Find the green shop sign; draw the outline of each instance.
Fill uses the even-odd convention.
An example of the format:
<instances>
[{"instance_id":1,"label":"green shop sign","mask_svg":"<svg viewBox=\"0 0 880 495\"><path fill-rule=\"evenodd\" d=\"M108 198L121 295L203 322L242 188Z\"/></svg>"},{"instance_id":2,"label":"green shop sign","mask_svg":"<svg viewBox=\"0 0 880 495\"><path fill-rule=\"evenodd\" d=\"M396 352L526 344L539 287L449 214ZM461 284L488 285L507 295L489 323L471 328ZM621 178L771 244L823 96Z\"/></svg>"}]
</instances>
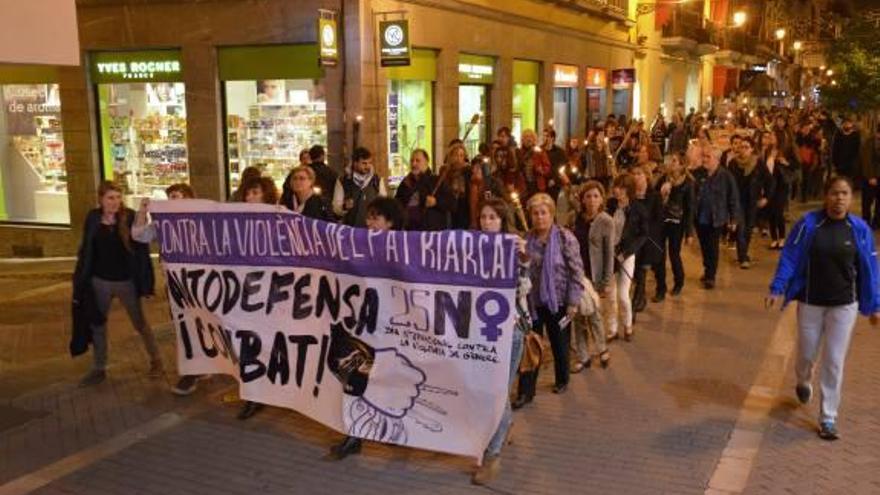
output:
<instances>
[{"instance_id":1,"label":"green shop sign","mask_svg":"<svg viewBox=\"0 0 880 495\"><path fill-rule=\"evenodd\" d=\"M334 67L338 64L338 37L336 13L334 11L319 9L318 30L318 36L320 47L319 65Z\"/></svg>"},{"instance_id":2,"label":"green shop sign","mask_svg":"<svg viewBox=\"0 0 880 495\"><path fill-rule=\"evenodd\" d=\"M410 61L411 51L408 24L408 20L395 20L393 21L382 21L379 23L380 43L381 67L410 66Z\"/></svg>"},{"instance_id":3,"label":"green shop sign","mask_svg":"<svg viewBox=\"0 0 880 495\"><path fill-rule=\"evenodd\" d=\"M466 84L492 84L494 81L494 69L495 59L492 57L464 54L460 54L458 67L459 77L459 83Z\"/></svg>"},{"instance_id":4,"label":"green shop sign","mask_svg":"<svg viewBox=\"0 0 880 495\"><path fill-rule=\"evenodd\" d=\"M90 58L92 79L96 83L145 82L177 82L182 80L182 64L179 50L151 50L153 51L130 52L101 52L93 53Z\"/></svg>"}]
</instances>

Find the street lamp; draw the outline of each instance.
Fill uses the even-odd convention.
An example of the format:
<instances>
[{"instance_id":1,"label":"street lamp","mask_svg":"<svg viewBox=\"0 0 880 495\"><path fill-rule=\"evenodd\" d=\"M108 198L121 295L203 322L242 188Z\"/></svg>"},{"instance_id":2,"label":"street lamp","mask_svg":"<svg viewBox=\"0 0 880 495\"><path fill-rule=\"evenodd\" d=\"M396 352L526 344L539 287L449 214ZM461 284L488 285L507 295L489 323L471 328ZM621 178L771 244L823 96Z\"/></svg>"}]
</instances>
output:
<instances>
[{"instance_id":1,"label":"street lamp","mask_svg":"<svg viewBox=\"0 0 880 495\"><path fill-rule=\"evenodd\" d=\"M803 47L803 45L801 41L794 41L793 45L793 49L796 51L800 51Z\"/></svg>"},{"instance_id":2,"label":"street lamp","mask_svg":"<svg viewBox=\"0 0 880 495\"><path fill-rule=\"evenodd\" d=\"M747 18L747 14L743 11L736 11L733 16L733 22L734 26L739 27L745 24Z\"/></svg>"},{"instance_id":3,"label":"street lamp","mask_svg":"<svg viewBox=\"0 0 880 495\"><path fill-rule=\"evenodd\" d=\"M834 72L832 69L828 69L826 72L826 75L830 77L831 76L833 76Z\"/></svg>"},{"instance_id":4,"label":"street lamp","mask_svg":"<svg viewBox=\"0 0 880 495\"><path fill-rule=\"evenodd\" d=\"M775 32L775 36L777 40L781 40L780 41L784 39L786 34L786 30L783 28L778 28Z\"/></svg>"}]
</instances>

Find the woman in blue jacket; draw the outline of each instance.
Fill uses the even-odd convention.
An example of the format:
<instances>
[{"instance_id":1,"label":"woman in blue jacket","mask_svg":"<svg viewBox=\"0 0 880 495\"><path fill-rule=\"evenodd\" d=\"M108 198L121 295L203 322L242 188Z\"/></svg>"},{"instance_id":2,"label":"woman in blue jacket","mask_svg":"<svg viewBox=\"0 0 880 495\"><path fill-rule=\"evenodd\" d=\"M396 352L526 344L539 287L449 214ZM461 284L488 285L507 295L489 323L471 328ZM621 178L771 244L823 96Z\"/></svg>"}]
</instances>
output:
<instances>
[{"instance_id":1,"label":"woman in blue jacket","mask_svg":"<svg viewBox=\"0 0 880 495\"><path fill-rule=\"evenodd\" d=\"M812 396L812 373L823 338L825 342L820 373L821 404L818 435L824 440L838 439L836 422L842 387L844 363L858 312L870 317L872 324L877 325L880 308L880 292L878 288L878 265L872 231L862 219L849 213L853 188L849 178L839 176L830 180L825 188L825 209L808 213L794 226L783 249L765 304L768 308L783 298L783 306L793 299L797 300L799 336L795 369L797 378L796 395L801 403L806 404Z\"/></svg>"}]
</instances>

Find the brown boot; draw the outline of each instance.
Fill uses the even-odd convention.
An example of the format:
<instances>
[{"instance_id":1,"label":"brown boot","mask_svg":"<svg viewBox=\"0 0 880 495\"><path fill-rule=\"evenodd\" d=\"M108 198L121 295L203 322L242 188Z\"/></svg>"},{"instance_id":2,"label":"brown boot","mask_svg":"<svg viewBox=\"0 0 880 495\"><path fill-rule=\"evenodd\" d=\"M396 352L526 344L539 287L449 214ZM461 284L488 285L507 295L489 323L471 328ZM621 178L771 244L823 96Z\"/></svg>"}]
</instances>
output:
<instances>
[{"instance_id":1,"label":"brown boot","mask_svg":"<svg viewBox=\"0 0 880 495\"><path fill-rule=\"evenodd\" d=\"M472 484L479 485L486 485L496 478L500 470L500 466L501 464L499 455L485 455L483 464L474 473L472 477Z\"/></svg>"}]
</instances>

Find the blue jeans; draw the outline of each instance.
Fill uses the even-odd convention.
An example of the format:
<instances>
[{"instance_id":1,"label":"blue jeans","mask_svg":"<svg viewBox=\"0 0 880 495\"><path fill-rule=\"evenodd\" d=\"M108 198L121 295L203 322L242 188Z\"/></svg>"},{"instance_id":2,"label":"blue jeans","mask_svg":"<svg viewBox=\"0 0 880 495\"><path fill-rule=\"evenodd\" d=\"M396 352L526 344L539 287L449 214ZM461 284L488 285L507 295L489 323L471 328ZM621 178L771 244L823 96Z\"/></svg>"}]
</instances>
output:
<instances>
[{"instance_id":1,"label":"blue jeans","mask_svg":"<svg viewBox=\"0 0 880 495\"><path fill-rule=\"evenodd\" d=\"M505 409L497 429L485 451L485 455L495 456L500 454L502 448L508 432L512 423L512 411L508 393L508 398L506 402ZM516 377L522 355L524 335L518 330L514 329L513 334L513 340L511 350L511 357L508 390L513 383L514 378Z\"/></svg>"}]
</instances>

